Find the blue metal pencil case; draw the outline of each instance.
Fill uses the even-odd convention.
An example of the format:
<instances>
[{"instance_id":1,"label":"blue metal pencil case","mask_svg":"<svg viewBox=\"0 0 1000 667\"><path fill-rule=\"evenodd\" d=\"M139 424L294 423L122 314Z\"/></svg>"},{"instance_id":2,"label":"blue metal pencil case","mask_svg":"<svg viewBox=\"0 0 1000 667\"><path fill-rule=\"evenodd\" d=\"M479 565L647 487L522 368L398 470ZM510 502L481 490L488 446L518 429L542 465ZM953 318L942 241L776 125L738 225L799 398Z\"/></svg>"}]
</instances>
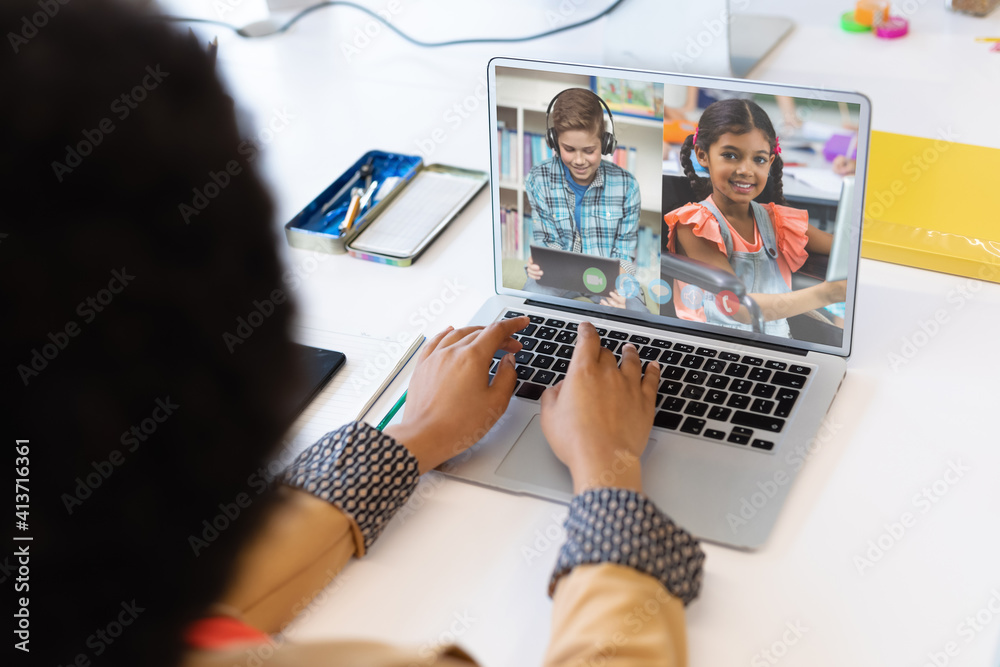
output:
<instances>
[{"instance_id":1,"label":"blue metal pencil case","mask_svg":"<svg viewBox=\"0 0 1000 667\"><path fill-rule=\"evenodd\" d=\"M374 150L366 153L290 221L285 226L286 236L291 247L337 254L346 252L345 246L360 233L391 201L417 172L422 164L421 157Z\"/></svg>"}]
</instances>

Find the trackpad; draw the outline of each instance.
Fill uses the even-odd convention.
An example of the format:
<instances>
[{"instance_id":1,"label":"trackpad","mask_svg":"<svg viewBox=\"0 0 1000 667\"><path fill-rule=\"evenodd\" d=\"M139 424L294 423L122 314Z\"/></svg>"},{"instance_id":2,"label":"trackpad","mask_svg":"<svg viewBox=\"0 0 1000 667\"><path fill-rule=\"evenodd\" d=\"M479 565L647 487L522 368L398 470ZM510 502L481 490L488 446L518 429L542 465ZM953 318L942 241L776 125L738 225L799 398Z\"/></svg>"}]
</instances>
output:
<instances>
[{"instance_id":1,"label":"trackpad","mask_svg":"<svg viewBox=\"0 0 1000 667\"><path fill-rule=\"evenodd\" d=\"M572 478L568 469L553 453L543 433L541 426L540 415L535 415L510 450L495 472L497 475L535 486L562 492L572 495L573 490Z\"/></svg>"}]
</instances>

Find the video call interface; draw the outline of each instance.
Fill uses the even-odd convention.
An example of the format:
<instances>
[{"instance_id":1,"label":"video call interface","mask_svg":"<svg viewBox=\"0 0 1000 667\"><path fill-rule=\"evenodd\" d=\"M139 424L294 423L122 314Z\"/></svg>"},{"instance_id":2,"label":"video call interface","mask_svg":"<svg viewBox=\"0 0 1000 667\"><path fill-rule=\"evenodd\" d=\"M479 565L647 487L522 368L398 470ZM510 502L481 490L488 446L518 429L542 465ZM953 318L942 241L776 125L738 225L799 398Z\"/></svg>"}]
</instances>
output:
<instances>
[{"instance_id":1,"label":"video call interface","mask_svg":"<svg viewBox=\"0 0 1000 667\"><path fill-rule=\"evenodd\" d=\"M860 109L858 104L502 67L496 67L497 164L504 287L685 321L707 330L717 327L835 347L843 345L852 212ZM694 259L740 280L748 296L741 300L731 291L717 288L719 278L687 271Z\"/></svg>"}]
</instances>

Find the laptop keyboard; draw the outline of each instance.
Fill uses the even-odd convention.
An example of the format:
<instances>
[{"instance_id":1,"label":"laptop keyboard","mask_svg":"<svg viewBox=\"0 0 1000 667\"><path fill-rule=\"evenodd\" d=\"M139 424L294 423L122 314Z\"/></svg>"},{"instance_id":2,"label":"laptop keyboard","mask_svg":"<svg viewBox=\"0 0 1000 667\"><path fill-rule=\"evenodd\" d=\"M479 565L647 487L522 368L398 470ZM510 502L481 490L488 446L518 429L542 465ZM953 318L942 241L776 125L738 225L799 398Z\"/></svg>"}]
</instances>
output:
<instances>
[{"instance_id":1,"label":"laptop keyboard","mask_svg":"<svg viewBox=\"0 0 1000 667\"><path fill-rule=\"evenodd\" d=\"M645 372L648 361L657 361L662 368L654 426L749 449L771 452L808 379L813 367L702 345L696 345L596 326L602 346L613 352L620 361L623 345L629 341L637 348ZM546 388L557 383L565 377L576 339L578 323L529 313L530 324L514 335L524 346L515 356L518 381L514 396L528 400L538 400ZM505 352L499 350L490 364L491 377ZM507 310L503 318L519 317L525 313Z\"/></svg>"}]
</instances>

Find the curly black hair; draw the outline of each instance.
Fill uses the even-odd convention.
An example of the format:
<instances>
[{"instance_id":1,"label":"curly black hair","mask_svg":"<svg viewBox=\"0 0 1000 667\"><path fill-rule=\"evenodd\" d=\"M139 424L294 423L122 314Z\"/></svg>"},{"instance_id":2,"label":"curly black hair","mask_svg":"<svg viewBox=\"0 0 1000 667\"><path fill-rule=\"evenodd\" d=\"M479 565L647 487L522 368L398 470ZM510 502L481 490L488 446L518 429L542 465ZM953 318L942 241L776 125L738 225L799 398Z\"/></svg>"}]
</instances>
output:
<instances>
[{"instance_id":1,"label":"curly black hair","mask_svg":"<svg viewBox=\"0 0 1000 667\"><path fill-rule=\"evenodd\" d=\"M776 154L777 136L774 128L765 111L753 101L745 99L727 99L714 102L707 107L699 120L697 136L698 146L706 150L722 135L727 133L744 134L756 129L760 129L769 142L771 152L775 157L770 170L767 185L755 200L764 203L774 202L783 205L787 203L783 195L783 163L780 154ZM680 148L680 162L698 200L703 200L712 193L712 186L709 178L698 176L694 169L692 158L694 147L694 135L689 135Z\"/></svg>"},{"instance_id":2,"label":"curly black hair","mask_svg":"<svg viewBox=\"0 0 1000 667\"><path fill-rule=\"evenodd\" d=\"M7 36L0 62L0 191L4 209L0 221L0 353L4 357L5 471L18 459L17 476L29 480L28 542L30 576L13 598L28 598L31 664L74 664L80 654L99 665L176 665L182 651L182 629L220 595L238 549L259 525L273 495L261 469L287 426L288 397L300 378L287 331L293 311L282 290L282 268L276 252L272 202L241 147L233 103L214 74L212 61L196 42L141 11L112 0L77 2L6 0L0 8L0 33ZM5 586L13 586L19 559L3 560ZM256 309L262 314L237 333L238 323ZM15 455L13 439L28 440Z\"/></svg>"}]
</instances>

